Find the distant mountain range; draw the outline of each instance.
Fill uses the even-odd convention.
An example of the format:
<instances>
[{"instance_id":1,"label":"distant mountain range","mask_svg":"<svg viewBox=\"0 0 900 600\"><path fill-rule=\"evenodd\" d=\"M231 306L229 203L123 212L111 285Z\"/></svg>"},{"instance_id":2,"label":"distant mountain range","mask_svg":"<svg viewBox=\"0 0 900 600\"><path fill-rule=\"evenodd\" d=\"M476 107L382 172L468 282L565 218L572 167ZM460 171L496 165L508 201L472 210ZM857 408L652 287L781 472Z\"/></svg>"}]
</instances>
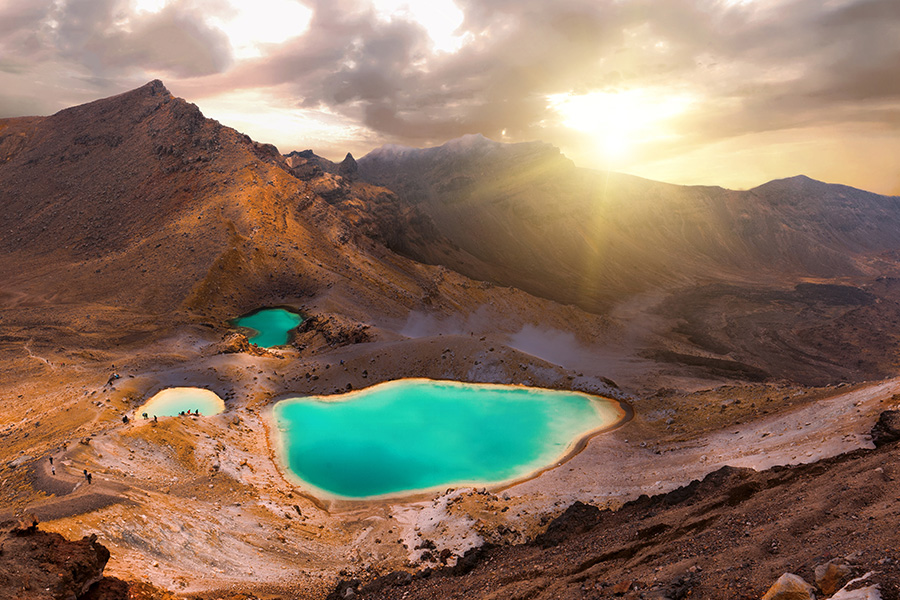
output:
<instances>
[{"instance_id":1,"label":"distant mountain range","mask_svg":"<svg viewBox=\"0 0 900 600\"><path fill-rule=\"evenodd\" d=\"M130 92L61 111L51 116L0 120L0 209L7 219L0 228L0 298L20 308L30 298L87 311L92 304L115 306L126 314L226 319L264 303L315 301L360 322L404 318L416 309L443 315L472 313L500 297L490 289L497 284L628 323L663 315L680 323L641 337L638 351L661 360L702 365L737 377L798 376L816 382L889 373L893 360L888 302L845 303L845 298L892 296L894 288L883 281L875 292L857 288L896 274L900 249L900 199L798 176L743 191L665 184L628 175L577 168L554 147L543 143L501 144L473 134L430 149L384 146L359 159L332 163L309 150L284 154L203 116L197 107L173 96L156 80ZM573 317L518 296L494 311L529 322L540 310L560 328ZM859 336L885 342L871 356L850 360L843 349ZM852 306L868 312L852 329L840 324ZM68 317L53 311L41 317L65 332ZM850 286L845 291L822 288L793 291L797 285L819 284ZM823 349L817 346L823 326L836 343ZM798 325L785 334L784 322ZM788 335L773 348L772 338ZM628 304L646 295L654 300ZM722 323L746 322L740 329Z\"/></svg>"},{"instance_id":2,"label":"distant mountain range","mask_svg":"<svg viewBox=\"0 0 900 600\"><path fill-rule=\"evenodd\" d=\"M621 174L577 168L554 147L543 143L501 144L475 134L433 148L419 149L385 145L358 160L359 178L394 190L403 208L414 207L430 218L438 233L478 262L460 263L446 257L441 264L473 277L493 280L589 310L602 310L626 296L651 289L720 280L755 283L876 273L881 254L900 247L900 198L879 195L844 186L826 184L801 176L774 181L748 191L731 191L719 187L670 185ZM435 252L410 239L405 247L411 257L427 261Z\"/></svg>"}]
</instances>

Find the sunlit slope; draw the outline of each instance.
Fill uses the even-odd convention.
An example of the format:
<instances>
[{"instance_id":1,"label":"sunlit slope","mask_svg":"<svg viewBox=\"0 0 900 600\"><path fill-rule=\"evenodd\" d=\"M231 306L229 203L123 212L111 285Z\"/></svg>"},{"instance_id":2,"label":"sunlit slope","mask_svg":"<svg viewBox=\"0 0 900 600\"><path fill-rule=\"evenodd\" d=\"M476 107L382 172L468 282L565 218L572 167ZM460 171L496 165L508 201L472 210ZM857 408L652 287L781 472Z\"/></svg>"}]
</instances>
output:
<instances>
[{"instance_id":1,"label":"sunlit slope","mask_svg":"<svg viewBox=\"0 0 900 600\"><path fill-rule=\"evenodd\" d=\"M624 175L577 168L551 145L536 143L505 145L477 136L467 136L439 147L421 150L388 145L358 160L361 177L395 190L402 201L417 206L432 219L439 233L484 263L480 268L444 263L467 274L517 286L543 296L597 310L626 295L657 287L672 287L689 282L719 280L755 282L802 277L832 277L870 272L867 263L877 254L900 245L900 199L822 183L800 177L771 183L749 191L733 191L715 187L677 186Z\"/></svg>"},{"instance_id":2,"label":"sunlit slope","mask_svg":"<svg viewBox=\"0 0 900 600\"><path fill-rule=\"evenodd\" d=\"M50 117L0 120L0 209L5 218L0 234L0 278L9 303L48 301L69 305L99 303L142 313L164 313L181 308L229 317L271 300L308 297L335 287L354 306L378 305L401 314L416 304L432 284L428 270L392 253L360 233L309 184L294 176L274 147L258 144L236 131L204 117L196 106L174 97L157 80L131 92L64 110Z\"/></svg>"}]
</instances>

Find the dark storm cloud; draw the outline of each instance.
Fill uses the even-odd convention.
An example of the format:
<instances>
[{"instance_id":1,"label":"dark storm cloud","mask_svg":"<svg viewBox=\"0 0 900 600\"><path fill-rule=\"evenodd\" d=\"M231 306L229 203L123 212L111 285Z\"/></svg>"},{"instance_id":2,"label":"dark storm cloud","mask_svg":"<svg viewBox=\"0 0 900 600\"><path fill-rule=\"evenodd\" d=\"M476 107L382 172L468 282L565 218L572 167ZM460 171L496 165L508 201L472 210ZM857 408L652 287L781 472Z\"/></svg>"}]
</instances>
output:
<instances>
[{"instance_id":1,"label":"dark storm cloud","mask_svg":"<svg viewBox=\"0 0 900 600\"><path fill-rule=\"evenodd\" d=\"M79 92L71 90L87 85L94 90L93 95L123 91L121 87L145 82L148 71L175 78L193 77L221 72L229 66L231 59L230 44L224 33L207 25L201 7L187 0L173 3L158 13L133 13L128 2L121 0L68 0L63 2L36 0L0 3L0 72L22 76L16 82L8 101L0 103L6 112L32 100L37 105L48 105L47 93L70 93L73 100L79 99Z\"/></svg>"},{"instance_id":2,"label":"dark storm cloud","mask_svg":"<svg viewBox=\"0 0 900 600\"><path fill-rule=\"evenodd\" d=\"M224 33L205 24L202 13L187 2L174 3L159 12L131 16L128 29L115 25L123 16L123 3L119 0L68 0L54 17L59 24L55 32L54 41L63 56L74 60L87 67L94 76L115 76L136 68L157 71L179 78L206 75L224 70L230 64L230 45Z\"/></svg>"},{"instance_id":3,"label":"dark storm cloud","mask_svg":"<svg viewBox=\"0 0 900 600\"><path fill-rule=\"evenodd\" d=\"M546 108L545 93L593 89L607 80L601 69L585 75L585 67L599 67L603 60L616 65L616 59L603 58L605 53L614 53L623 37L622 25L636 18L625 14L618 21L605 18L607 14L594 8L544 4L522 14L511 13L476 24L470 19L462 26L472 29L473 39L457 53L432 53L425 30L415 22L378 22L370 12L354 10L349 2L336 11L332 3L317 3L308 35L281 48L277 54L238 70L218 83L222 88L287 85L303 107L322 106L362 119L368 126L384 134L413 141L451 137L475 131L491 134L505 128L526 131L539 122ZM623 67L618 67L614 79L621 80Z\"/></svg>"},{"instance_id":4,"label":"dark storm cloud","mask_svg":"<svg viewBox=\"0 0 900 600\"><path fill-rule=\"evenodd\" d=\"M900 4L894 0L865 0L835 5L819 1L795 0L769 4L760 2L731 10L730 27L710 29L710 59L718 64L690 72L705 90L704 107L691 121L692 129L699 139L714 135L724 137L764 131L855 122L878 122L895 128L899 125L885 105L900 105Z\"/></svg>"},{"instance_id":5,"label":"dark storm cloud","mask_svg":"<svg viewBox=\"0 0 900 600\"><path fill-rule=\"evenodd\" d=\"M53 4L52 0L37 0L29 3L0 3L0 70L11 71L18 71L28 64L40 59L41 52L45 45L42 39L46 33L45 19L52 9Z\"/></svg>"}]
</instances>

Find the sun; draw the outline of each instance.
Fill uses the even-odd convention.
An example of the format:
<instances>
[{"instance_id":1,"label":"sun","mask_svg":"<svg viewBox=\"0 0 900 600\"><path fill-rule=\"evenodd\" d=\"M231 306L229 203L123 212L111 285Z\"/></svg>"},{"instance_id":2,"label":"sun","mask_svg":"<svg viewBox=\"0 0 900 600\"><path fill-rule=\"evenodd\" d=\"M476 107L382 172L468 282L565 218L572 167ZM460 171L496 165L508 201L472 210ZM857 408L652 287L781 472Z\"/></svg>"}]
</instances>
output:
<instances>
[{"instance_id":1,"label":"sun","mask_svg":"<svg viewBox=\"0 0 900 600\"><path fill-rule=\"evenodd\" d=\"M670 125L673 119L686 111L691 102L690 96L666 93L661 90L632 89L619 91L597 91L584 94L565 93L547 96L549 108L558 114L563 125L591 137L596 149L607 162L616 162L626 159L640 147L673 135Z\"/></svg>"},{"instance_id":2,"label":"sun","mask_svg":"<svg viewBox=\"0 0 900 600\"><path fill-rule=\"evenodd\" d=\"M450 53L456 52L464 45L471 40L470 36L458 30L464 20L464 13L453 0L371 0L377 14L380 19L389 21L397 17L407 20L415 21L424 28L431 41L434 50L439 52Z\"/></svg>"}]
</instances>

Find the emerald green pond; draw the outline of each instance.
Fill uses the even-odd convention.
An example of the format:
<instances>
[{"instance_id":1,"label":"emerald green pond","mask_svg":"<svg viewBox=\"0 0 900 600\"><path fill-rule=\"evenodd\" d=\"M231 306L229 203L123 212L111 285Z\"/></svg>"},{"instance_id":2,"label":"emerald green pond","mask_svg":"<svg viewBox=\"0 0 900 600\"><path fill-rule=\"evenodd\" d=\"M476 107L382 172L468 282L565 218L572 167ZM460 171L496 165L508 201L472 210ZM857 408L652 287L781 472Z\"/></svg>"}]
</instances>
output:
<instances>
[{"instance_id":1,"label":"emerald green pond","mask_svg":"<svg viewBox=\"0 0 900 600\"><path fill-rule=\"evenodd\" d=\"M587 394L532 388L413 379L386 383L341 396L288 398L274 405L273 416L280 458L289 473L306 485L333 497L356 498L400 494L418 490L464 484L493 484L518 479L560 461L586 434L619 423L626 415L618 402Z\"/></svg>"},{"instance_id":2,"label":"emerald green pond","mask_svg":"<svg viewBox=\"0 0 900 600\"><path fill-rule=\"evenodd\" d=\"M304 320L299 314L282 308L269 308L260 310L245 316L237 318L233 321L236 326L248 328L253 330L257 333L249 338L249 342L264 348L288 344L289 332L300 324Z\"/></svg>"},{"instance_id":3,"label":"emerald green pond","mask_svg":"<svg viewBox=\"0 0 900 600\"><path fill-rule=\"evenodd\" d=\"M192 387L177 387L161 390L136 411L136 415L148 414L148 418L170 416L176 416L180 413L188 411L193 412L199 410L201 415L207 416L221 413L225 408L223 400L215 393L207 389Z\"/></svg>"}]
</instances>

